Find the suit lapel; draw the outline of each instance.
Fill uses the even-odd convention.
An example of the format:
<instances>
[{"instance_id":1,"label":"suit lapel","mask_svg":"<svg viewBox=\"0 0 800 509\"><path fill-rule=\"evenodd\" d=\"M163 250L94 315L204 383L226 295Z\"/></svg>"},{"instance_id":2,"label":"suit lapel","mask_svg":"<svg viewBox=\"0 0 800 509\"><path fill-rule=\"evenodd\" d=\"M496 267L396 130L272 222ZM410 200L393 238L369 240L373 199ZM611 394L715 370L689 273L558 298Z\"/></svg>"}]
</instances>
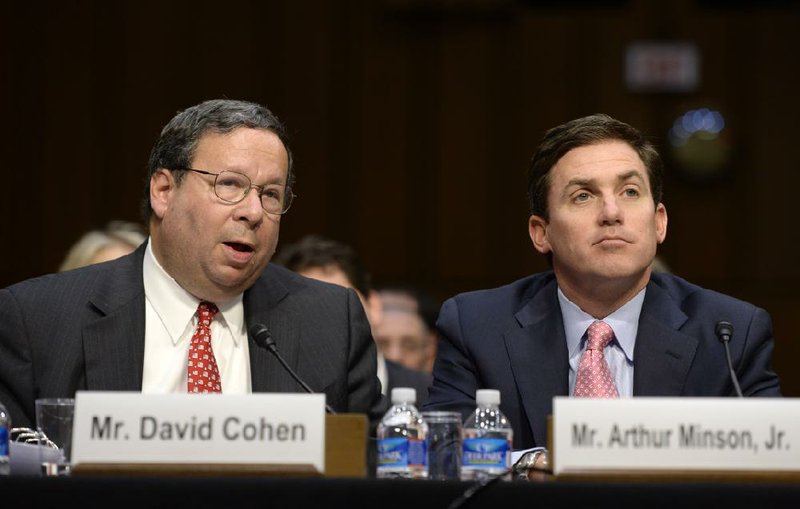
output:
<instances>
[{"instance_id":1,"label":"suit lapel","mask_svg":"<svg viewBox=\"0 0 800 509\"><path fill-rule=\"evenodd\" d=\"M552 414L552 396L569 394L569 365L563 321L557 295L557 283L554 279L534 295L515 316L521 327L507 331L504 336L514 379L519 390L524 410L537 443L543 443L547 433L545 416ZM640 317L634 353L634 396L677 396L681 394L698 346L697 340L678 331L687 318L665 289L651 281L648 286Z\"/></svg>"},{"instance_id":2,"label":"suit lapel","mask_svg":"<svg viewBox=\"0 0 800 509\"><path fill-rule=\"evenodd\" d=\"M83 328L83 341L86 371L87 390L118 390L141 391L144 354L145 301L142 274L142 264L145 244L134 253L121 259L109 267L108 277L103 280L90 299L91 317Z\"/></svg>"},{"instance_id":3,"label":"suit lapel","mask_svg":"<svg viewBox=\"0 0 800 509\"><path fill-rule=\"evenodd\" d=\"M547 434L545 417L552 414L552 396L568 394L568 356L562 318L557 296L557 285L554 278L549 284L536 294L515 316L521 327L507 331L504 335L514 378L520 394L525 413L531 426L536 443L545 443Z\"/></svg>"},{"instance_id":4,"label":"suit lapel","mask_svg":"<svg viewBox=\"0 0 800 509\"><path fill-rule=\"evenodd\" d=\"M288 294L288 289L273 266L269 265L256 284L244 293L244 306L247 331L255 324L263 324L269 329L280 354L292 368L296 370L300 351L300 340L299 319L291 310L279 308L279 304ZM253 392L296 392L298 385L280 364L274 356L265 349L256 345L248 331L248 342L251 365L251 380Z\"/></svg>"},{"instance_id":5,"label":"suit lapel","mask_svg":"<svg viewBox=\"0 0 800 509\"><path fill-rule=\"evenodd\" d=\"M671 298L666 290L651 280L648 285L640 317L634 352L634 396L681 396L687 376L698 346L697 340L680 332L679 328L686 322L687 317Z\"/></svg>"}]
</instances>

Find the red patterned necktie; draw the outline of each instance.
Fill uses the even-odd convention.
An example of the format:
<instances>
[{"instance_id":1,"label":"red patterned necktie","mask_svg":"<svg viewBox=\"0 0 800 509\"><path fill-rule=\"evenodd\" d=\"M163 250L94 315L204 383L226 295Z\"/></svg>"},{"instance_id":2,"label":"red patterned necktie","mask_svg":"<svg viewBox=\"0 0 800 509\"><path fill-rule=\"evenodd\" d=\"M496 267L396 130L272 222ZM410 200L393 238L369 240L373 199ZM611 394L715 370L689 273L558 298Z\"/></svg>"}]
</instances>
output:
<instances>
[{"instance_id":1,"label":"red patterned necktie","mask_svg":"<svg viewBox=\"0 0 800 509\"><path fill-rule=\"evenodd\" d=\"M222 393L221 379L211 343L211 333L210 326L214 317L218 312L218 308L213 303L201 302L197 308L198 324L191 340L188 359L188 393Z\"/></svg>"},{"instance_id":2,"label":"red patterned necktie","mask_svg":"<svg viewBox=\"0 0 800 509\"><path fill-rule=\"evenodd\" d=\"M604 357L603 349L611 342L614 337L613 331L609 325L602 321L594 321L587 330L588 340L586 349L582 355L576 377L574 397L605 398L618 398L619 394L608 365Z\"/></svg>"}]
</instances>

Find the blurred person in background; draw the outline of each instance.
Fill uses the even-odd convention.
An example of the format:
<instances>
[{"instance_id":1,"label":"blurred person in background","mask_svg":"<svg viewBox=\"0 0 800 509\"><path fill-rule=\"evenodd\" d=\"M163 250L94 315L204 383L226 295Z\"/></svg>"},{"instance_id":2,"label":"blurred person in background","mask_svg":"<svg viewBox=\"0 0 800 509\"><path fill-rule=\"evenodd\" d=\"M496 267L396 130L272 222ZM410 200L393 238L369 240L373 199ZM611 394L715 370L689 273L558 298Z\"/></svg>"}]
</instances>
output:
<instances>
[{"instance_id":1,"label":"blurred person in background","mask_svg":"<svg viewBox=\"0 0 800 509\"><path fill-rule=\"evenodd\" d=\"M435 324L438 313L437 304L427 293L410 285L384 285L378 291L382 304L383 318L379 324L372 329L379 349L387 359L397 362L407 367L428 373L432 372L437 350L437 339Z\"/></svg>"},{"instance_id":2,"label":"blurred person in background","mask_svg":"<svg viewBox=\"0 0 800 509\"><path fill-rule=\"evenodd\" d=\"M103 230L92 230L84 234L69 250L59 269L60 272L115 259L130 253L140 246L147 238L145 228L136 223L123 221L110 221Z\"/></svg>"},{"instance_id":3,"label":"blurred person in background","mask_svg":"<svg viewBox=\"0 0 800 509\"><path fill-rule=\"evenodd\" d=\"M387 314L381 296L372 288L371 277L360 258L350 246L319 235L308 235L295 243L284 246L276 256L275 261L293 271L310 278L354 289L361 300L374 334L382 327L386 318L391 318L391 313ZM408 367L384 356L379 349L378 354L378 375L382 385L382 393L387 396L391 394L391 389L395 387L411 387L417 391L417 405L420 406L427 401L428 389L432 379L429 373Z\"/></svg>"},{"instance_id":4,"label":"blurred person in background","mask_svg":"<svg viewBox=\"0 0 800 509\"><path fill-rule=\"evenodd\" d=\"M654 259L652 265L652 271L659 273L673 273L670 267L662 257L657 255Z\"/></svg>"}]
</instances>

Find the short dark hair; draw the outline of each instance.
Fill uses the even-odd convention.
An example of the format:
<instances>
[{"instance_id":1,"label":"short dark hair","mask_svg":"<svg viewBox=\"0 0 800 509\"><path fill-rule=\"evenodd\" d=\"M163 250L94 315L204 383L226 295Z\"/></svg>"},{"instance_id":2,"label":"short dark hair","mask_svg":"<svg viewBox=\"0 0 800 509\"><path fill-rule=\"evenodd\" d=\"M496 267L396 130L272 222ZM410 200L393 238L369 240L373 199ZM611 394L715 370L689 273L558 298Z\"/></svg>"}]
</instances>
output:
<instances>
[{"instance_id":1,"label":"short dark hair","mask_svg":"<svg viewBox=\"0 0 800 509\"><path fill-rule=\"evenodd\" d=\"M200 138L209 131L218 134L229 133L240 127L268 130L276 134L283 144L288 156L288 168L287 185L292 186L294 182L293 160L285 127L275 115L265 107L252 102L224 99L217 99L203 102L177 113L164 128L150 155L141 212L146 225L149 221L152 211L149 194L151 177L160 169L175 170L190 167ZM183 177L182 173L177 173L176 180L179 184Z\"/></svg>"},{"instance_id":2,"label":"short dark hair","mask_svg":"<svg viewBox=\"0 0 800 509\"><path fill-rule=\"evenodd\" d=\"M617 140L627 143L638 155L647 169L651 190L655 205L661 202L662 197L663 163L655 147L636 129L605 114L595 114L570 121L548 130L544 136L531 160L528 172L528 190L530 213L548 219L549 215L548 198L551 183L550 172L561 157L571 150L579 147L597 144L602 142Z\"/></svg>"},{"instance_id":3,"label":"short dark hair","mask_svg":"<svg viewBox=\"0 0 800 509\"><path fill-rule=\"evenodd\" d=\"M312 234L304 237L298 242L284 246L272 261L295 272L316 268L323 268L334 266L342 271L352 286L366 297L370 294L372 288L370 275L354 249L350 246L320 235Z\"/></svg>"}]
</instances>

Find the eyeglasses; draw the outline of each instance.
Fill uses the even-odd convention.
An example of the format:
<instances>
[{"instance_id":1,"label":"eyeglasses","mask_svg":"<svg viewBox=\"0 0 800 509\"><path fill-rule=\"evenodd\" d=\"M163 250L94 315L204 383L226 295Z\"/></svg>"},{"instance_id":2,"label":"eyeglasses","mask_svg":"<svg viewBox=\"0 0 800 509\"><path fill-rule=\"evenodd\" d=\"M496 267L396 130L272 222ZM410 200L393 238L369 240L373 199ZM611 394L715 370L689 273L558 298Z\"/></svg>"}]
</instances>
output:
<instances>
[{"instance_id":1,"label":"eyeglasses","mask_svg":"<svg viewBox=\"0 0 800 509\"><path fill-rule=\"evenodd\" d=\"M271 214L281 215L287 212L295 196L290 186L271 184L260 186L254 185L248 176L238 172L225 170L217 173L191 168L178 168L173 171L189 171L205 175L215 176L213 187L216 196L226 203L235 204L241 202L247 195L252 188L257 188L263 210Z\"/></svg>"}]
</instances>

